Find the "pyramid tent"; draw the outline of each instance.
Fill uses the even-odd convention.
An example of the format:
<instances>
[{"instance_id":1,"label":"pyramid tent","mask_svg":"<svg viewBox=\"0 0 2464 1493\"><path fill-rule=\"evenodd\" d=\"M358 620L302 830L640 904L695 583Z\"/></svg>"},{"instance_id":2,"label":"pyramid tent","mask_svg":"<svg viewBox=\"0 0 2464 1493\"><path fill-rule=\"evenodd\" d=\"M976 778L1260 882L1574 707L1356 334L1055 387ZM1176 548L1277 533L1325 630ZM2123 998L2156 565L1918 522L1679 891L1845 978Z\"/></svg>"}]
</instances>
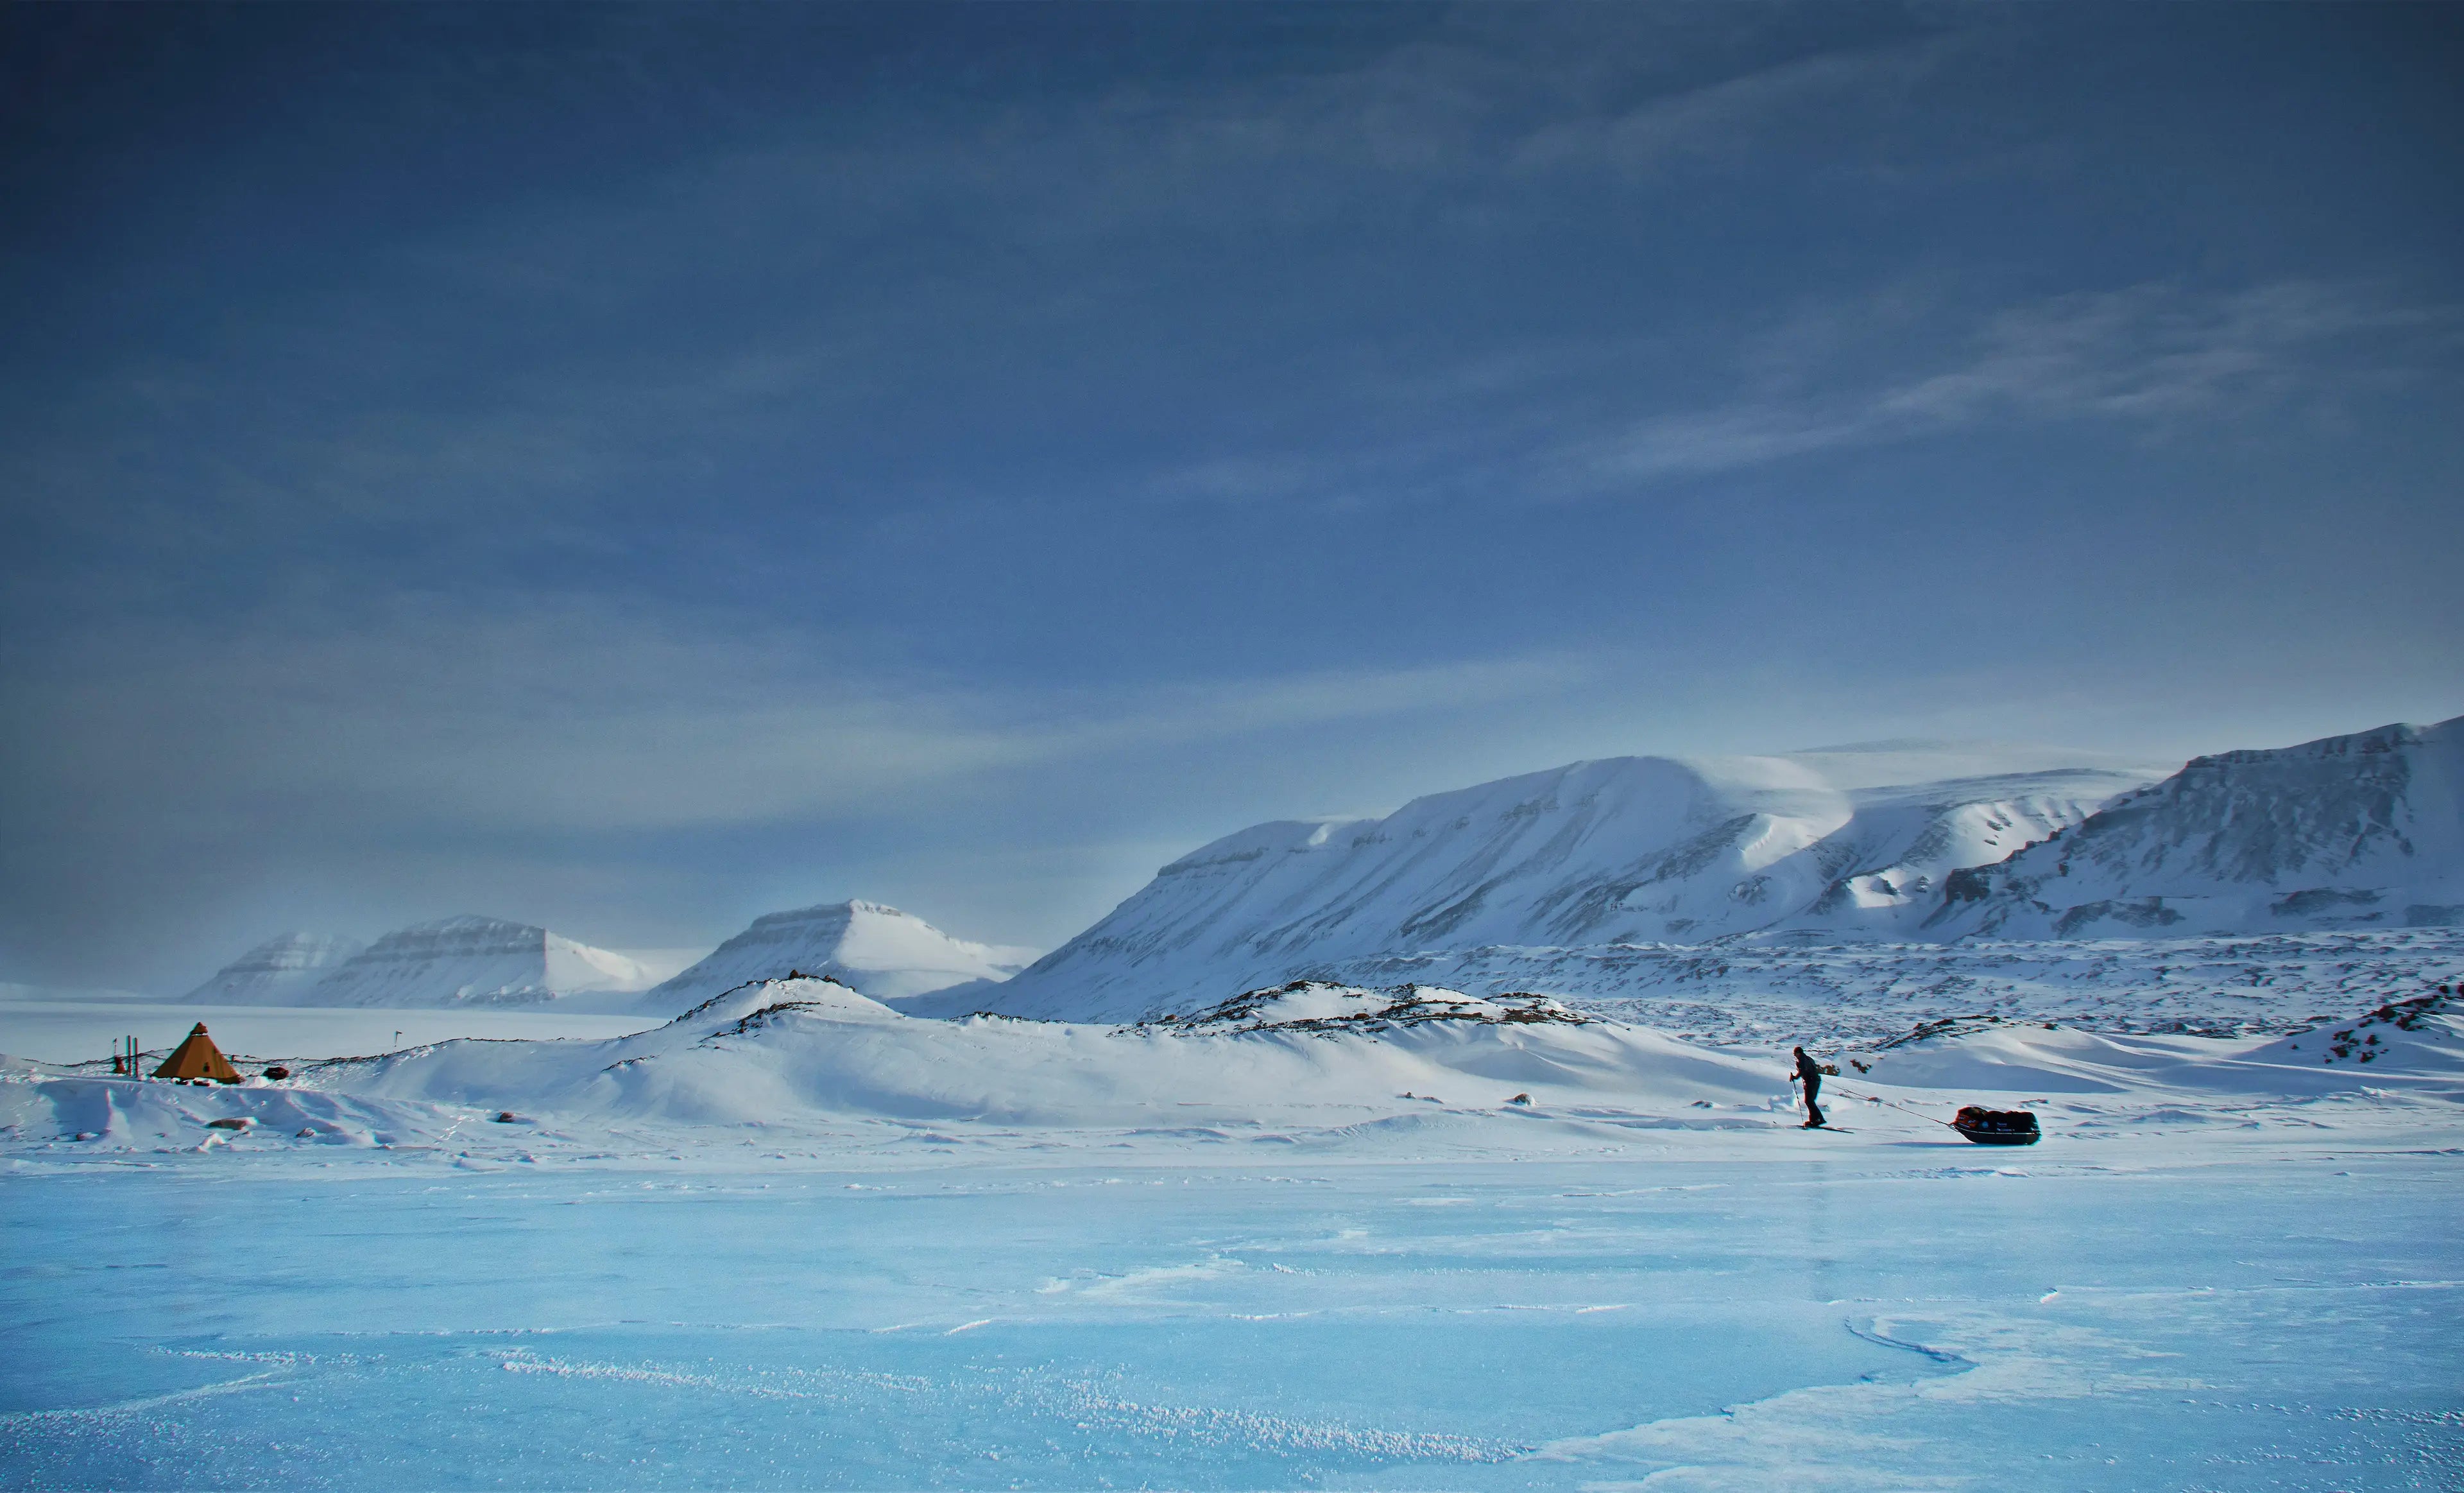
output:
<instances>
[{"instance_id":1,"label":"pyramid tent","mask_svg":"<svg viewBox=\"0 0 2464 1493\"><path fill-rule=\"evenodd\" d=\"M189 1080L211 1080L226 1083L239 1083L243 1079L210 1039L204 1024L200 1021L153 1074L158 1079Z\"/></svg>"}]
</instances>

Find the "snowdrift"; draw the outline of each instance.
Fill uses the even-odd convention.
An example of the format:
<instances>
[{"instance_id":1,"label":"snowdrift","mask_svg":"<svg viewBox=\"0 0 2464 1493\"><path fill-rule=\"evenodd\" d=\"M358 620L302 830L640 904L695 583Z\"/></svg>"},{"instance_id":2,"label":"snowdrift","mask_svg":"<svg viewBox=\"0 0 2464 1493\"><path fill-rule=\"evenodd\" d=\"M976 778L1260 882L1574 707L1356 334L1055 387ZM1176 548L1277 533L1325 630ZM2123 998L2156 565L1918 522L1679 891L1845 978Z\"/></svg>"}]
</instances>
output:
<instances>
[{"instance_id":1,"label":"snowdrift","mask_svg":"<svg viewBox=\"0 0 2464 1493\"><path fill-rule=\"evenodd\" d=\"M1712 1053L1648 1032L1573 1015L1532 1021L1527 1010L1444 992L1362 992L1302 987L1260 994L1222 1018L1131 1027L1047 1023L988 1014L947 1021L911 1017L828 979L763 980L729 992L648 1034L600 1043L454 1042L369 1060L317 1065L307 1083L365 1096L706 1123L740 1123L816 1115L978 1120L1042 1125L1137 1125L1213 1114L1253 1116L1359 1105L1389 1109L1406 1093L1455 1105L1494 1106L1525 1092L1540 1103L1613 1095L1683 1109L1696 1102L1760 1108L1784 1092L1777 1069L1756 1058Z\"/></svg>"},{"instance_id":2,"label":"snowdrift","mask_svg":"<svg viewBox=\"0 0 2464 1493\"><path fill-rule=\"evenodd\" d=\"M2101 1034L2039 1023L1985 1019L1933 1022L1900 1041L1854 1058L1843 1083L1874 1082L1900 1088L2013 1093L2234 1095L2295 1098L2359 1092L2366 1088L2401 1088L2418 1097L2464 1101L2464 1006L2455 996L2433 994L2385 1004L2349 1020L2270 1038L2221 1038Z\"/></svg>"},{"instance_id":3,"label":"snowdrift","mask_svg":"<svg viewBox=\"0 0 2464 1493\"><path fill-rule=\"evenodd\" d=\"M185 1151L271 1135L289 1143L430 1150L598 1139L638 1152L644 1138L614 1139L636 1121L688 1127L883 1124L940 1144L1023 1145L1009 1130L1089 1131L1168 1147L1241 1138L1340 1147L1426 1141L1507 1153L1601 1143L1636 1130L1776 1130L1796 1123L1784 1061L1775 1052L1707 1049L1530 996L1484 998L1421 986L1375 991L1305 983L1249 992L1193 1015L1116 1028L982 1015L950 1022L910 1017L825 979L749 984L651 1032L608 1041L457 1040L374 1058L311 1063L288 1083L194 1086L109 1079L0 1058L0 1141ZM2311 1124L2317 1102L2450 1108L2464 1101L2464 1019L2451 994L2387 1003L2351 1019L2273 1038L2124 1036L1988 1018L1938 1021L1869 1051L1845 1053L1825 1103L1870 1145L1943 1138L1923 1123L1970 1102L2040 1109L2052 1142L2160 1125Z\"/></svg>"},{"instance_id":4,"label":"snowdrift","mask_svg":"<svg viewBox=\"0 0 2464 1493\"><path fill-rule=\"evenodd\" d=\"M432 1103L388 1101L301 1085L267 1083L261 1077L236 1087L104 1079L66 1073L56 1066L0 1057L0 1134L12 1139L67 1138L121 1148L209 1150L243 1134L271 1133L298 1142L366 1148L429 1143L473 1122L468 1112Z\"/></svg>"}]
</instances>

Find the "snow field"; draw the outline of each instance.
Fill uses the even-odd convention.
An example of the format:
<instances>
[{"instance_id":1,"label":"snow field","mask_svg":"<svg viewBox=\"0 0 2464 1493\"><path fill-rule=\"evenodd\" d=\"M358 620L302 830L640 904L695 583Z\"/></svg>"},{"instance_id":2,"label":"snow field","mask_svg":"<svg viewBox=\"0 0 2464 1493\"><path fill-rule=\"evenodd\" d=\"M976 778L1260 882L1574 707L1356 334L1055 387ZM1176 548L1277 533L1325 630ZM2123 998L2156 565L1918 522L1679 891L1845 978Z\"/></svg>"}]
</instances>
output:
<instances>
[{"instance_id":1,"label":"snow field","mask_svg":"<svg viewBox=\"0 0 2464 1493\"><path fill-rule=\"evenodd\" d=\"M1664 1133L1617 1156L1557 1161L1194 1154L906 1156L904 1165L756 1170L676 1134L602 1161L473 1175L436 1152L240 1151L163 1161L141 1172L17 1163L0 1196L0 1224L29 1265L0 1277L0 1316L22 1367L0 1389L0 1482L11 1486L1023 1487L1678 1487L2378 1489L2449 1486L2464 1457L2453 1392L2455 1163L2344 1137L2304 1159L2137 1156L2134 1170L1914 1142L1875 1151L1742 1154L1732 1135Z\"/></svg>"},{"instance_id":2,"label":"snow field","mask_svg":"<svg viewBox=\"0 0 2464 1493\"><path fill-rule=\"evenodd\" d=\"M321 1058L384 1053L404 1045L427 1044L458 1038L601 1040L654 1026L655 1017L530 1009L433 1009L195 1005L185 1003L0 1000L0 1053L58 1064L97 1062L124 1035L135 1035L157 1062L201 1020L226 1055L253 1062Z\"/></svg>"},{"instance_id":3,"label":"snow field","mask_svg":"<svg viewBox=\"0 0 2464 1493\"><path fill-rule=\"evenodd\" d=\"M1796 1130L1777 1052L1706 1048L1530 1000L1299 985L1150 1029L915 1019L823 980L748 986L656 1031L596 1042L461 1041L310 1067L299 1083L187 1087L0 1062L0 1333L18 1370L0 1380L0 1486L1083 1487L2383 1489L2453 1487L2464 1466L2457 1349L2464 1034L2445 1002L2420 1002L2290 1036L2134 1036L1988 1020L1855 1054L1823 1095L1838 1132ZM2036 1110L2047 1139L2026 1150L1969 1147L1935 1122L1970 1099Z\"/></svg>"}]
</instances>

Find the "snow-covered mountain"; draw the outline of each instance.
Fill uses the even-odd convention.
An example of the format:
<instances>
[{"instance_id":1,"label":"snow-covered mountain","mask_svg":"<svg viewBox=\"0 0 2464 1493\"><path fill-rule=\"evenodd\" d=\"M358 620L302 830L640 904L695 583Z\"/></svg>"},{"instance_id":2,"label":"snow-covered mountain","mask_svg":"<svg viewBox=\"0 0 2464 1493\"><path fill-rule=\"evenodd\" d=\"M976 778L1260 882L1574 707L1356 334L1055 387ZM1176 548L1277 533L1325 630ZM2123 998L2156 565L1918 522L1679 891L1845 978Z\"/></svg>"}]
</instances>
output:
<instances>
[{"instance_id":1,"label":"snow-covered mountain","mask_svg":"<svg viewBox=\"0 0 2464 1493\"><path fill-rule=\"evenodd\" d=\"M951 937L917 916L862 900L766 914L695 964L651 990L637 1004L643 1012L672 1015L747 981L784 978L792 972L833 979L872 999L895 1001L966 985L1007 980L1037 956L1033 948L980 944Z\"/></svg>"},{"instance_id":2,"label":"snow-covered mountain","mask_svg":"<svg viewBox=\"0 0 2464 1493\"><path fill-rule=\"evenodd\" d=\"M1584 762L1419 799L1382 818L1268 822L1222 838L1176 862L1097 925L1001 987L965 993L987 1010L1063 1019L1123 1019L1178 1010L1364 958L1489 947L1698 943L1739 934L1791 932L1820 943L1905 937L1934 907L1951 871L1989 862L2083 820L2101 805L2161 775L2164 769L2084 760L2084 754L1899 742L1776 756L1708 759L1624 758Z\"/></svg>"},{"instance_id":3,"label":"snow-covered mountain","mask_svg":"<svg viewBox=\"0 0 2464 1493\"><path fill-rule=\"evenodd\" d=\"M2429 726L2396 724L2278 749L2235 751L2195 759L2172 777L2123 797L2064 834L1991 866L1950 877L1925 930L1928 937L2098 938L2330 928L2464 925L2464 717Z\"/></svg>"},{"instance_id":4,"label":"snow-covered mountain","mask_svg":"<svg viewBox=\"0 0 2464 1493\"><path fill-rule=\"evenodd\" d=\"M579 943L538 926L467 914L389 932L296 995L293 1005L361 1007L528 1006L592 996L580 1004L605 1005L609 995L640 991L654 982L655 972L627 956Z\"/></svg>"},{"instance_id":5,"label":"snow-covered mountain","mask_svg":"<svg viewBox=\"0 0 2464 1493\"><path fill-rule=\"evenodd\" d=\"M247 951L184 997L188 1002L241 1005L290 1005L324 975L362 951L364 947L353 939L292 931L274 937Z\"/></svg>"}]
</instances>

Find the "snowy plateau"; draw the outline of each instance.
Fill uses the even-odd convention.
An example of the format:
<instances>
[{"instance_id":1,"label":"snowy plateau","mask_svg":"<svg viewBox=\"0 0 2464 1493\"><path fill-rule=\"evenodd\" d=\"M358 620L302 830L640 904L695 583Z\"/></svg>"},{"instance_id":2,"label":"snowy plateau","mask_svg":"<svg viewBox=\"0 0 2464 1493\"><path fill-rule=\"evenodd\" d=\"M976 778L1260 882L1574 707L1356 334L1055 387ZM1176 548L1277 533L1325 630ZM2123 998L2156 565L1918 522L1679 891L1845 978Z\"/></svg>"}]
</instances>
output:
<instances>
[{"instance_id":1,"label":"snowy plateau","mask_svg":"<svg viewBox=\"0 0 2464 1493\"><path fill-rule=\"evenodd\" d=\"M1038 950L955 939L912 914L876 902L851 901L766 915L687 968L658 967L648 958L584 945L543 928L499 919L461 916L396 930L364 948L346 940L301 933L283 934L248 951L185 997L203 1006L297 1005L418 1009L443 1007L553 1008L563 1012L637 1013L668 1017L744 981L799 972L834 977L869 995L896 1001L959 985L1004 980L1031 963Z\"/></svg>"},{"instance_id":2,"label":"snowy plateau","mask_svg":"<svg viewBox=\"0 0 2464 1493\"><path fill-rule=\"evenodd\" d=\"M300 933L283 934L247 952L189 993L187 999L199 1004L415 1008L444 1006L519 1007L562 1003L570 1009L602 1009L605 1003L573 998L638 992L657 982L659 971L626 954L591 947L531 925L466 914L398 929L363 947L342 940Z\"/></svg>"},{"instance_id":3,"label":"snowy plateau","mask_svg":"<svg viewBox=\"0 0 2464 1493\"><path fill-rule=\"evenodd\" d=\"M362 952L365 947L351 939L292 931L265 941L230 963L184 998L198 1004L227 1005L293 1004L331 971Z\"/></svg>"},{"instance_id":4,"label":"snowy plateau","mask_svg":"<svg viewBox=\"0 0 2464 1493\"><path fill-rule=\"evenodd\" d=\"M1262 825L1181 858L1091 930L1032 965L872 903L770 916L657 990L604 988L639 1030L586 1030L557 1002L463 1005L423 1019L542 1024L358 1056L229 1041L245 1082L199 1086L113 1077L106 1062L0 1058L0 1487L817 1488L2365 1490L2464 1488L2464 928L2457 925L2457 723L2149 768L1899 745L1770 758L1593 762L1420 800L1381 818ZM415 956L484 995L545 972L550 934L435 936ZM1972 1146L1947 1124L1967 1103L2034 1114L2042 1139L2027 1148ZM1790 1044L1826 1060L1828 1128L1802 1128ZM260 949L262 973L337 981L358 959ZM276 1013L262 1044L326 1031ZM382 1004L317 1014L404 1026Z\"/></svg>"}]
</instances>

